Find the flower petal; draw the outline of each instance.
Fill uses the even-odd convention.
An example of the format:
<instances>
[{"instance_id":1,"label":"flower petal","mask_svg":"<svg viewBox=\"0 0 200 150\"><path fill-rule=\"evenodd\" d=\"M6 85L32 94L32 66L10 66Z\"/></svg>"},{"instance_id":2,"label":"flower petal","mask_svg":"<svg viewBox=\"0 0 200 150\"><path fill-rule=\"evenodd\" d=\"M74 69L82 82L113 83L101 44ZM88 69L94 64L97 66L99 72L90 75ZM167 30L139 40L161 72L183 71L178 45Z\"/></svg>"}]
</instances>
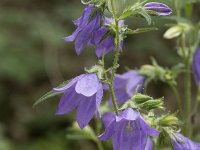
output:
<instances>
[{"instance_id":1,"label":"flower petal","mask_svg":"<svg viewBox=\"0 0 200 150\"><path fill-rule=\"evenodd\" d=\"M127 99L128 101L130 97L127 93L125 89L116 89L115 92L116 100L118 105L119 105L127 101Z\"/></svg>"},{"instance_id":2,"label":"flower petal","mask_svg":"<svg viewBox=\"0 0 200 150\"><path fill-rule=\"evenodd\" d=\"M86 26L82 29L82 31L78 34L76 38L75 45L76 53L79 55L85 47L90 41L94 33L94 31L100 27L100 13L97 13L96 16L94 16L93 20Z\"/></svg>"},{"instance_id":3,"label":"flower petal","mask_svg":"<svg viewBox=\"0 0 200 150\"><path fill-rule=\"evenodd\" d=\"M148 136L146 143L145 150L153 150L153 146L152 139L149 137Z\"/></svg>"},{"instance_id":4,"label":"flower petal","mask_svg":"<svg viewBox=\"0 0 200 150\"><path fill-rule=\"evenodd\" d=\"M128 94L129 94L130 97L132 97L134 93L136 88L138 87L138 92L141 92L142 91L143 83L144 85L144 80L145 78L137 73L138 74L136 74L129 79L127 85L126 89Z\"/></svg>"},{"instance_id":5,"label":"flower petal","mask_svg":"<svg viewBox=\"0 0 200 150\"><path fill-rule=\"evenodd\" d=\"M100 112L99 111L100 104L103 96L103 88L101 83L99 83L98 91L97 92L96 97L96 101L97 115L99 119L101 116Z\"/></svg>"},{"instance_id":6,"label":"flower petal","mask_svg":"<svg viewBox=\"0 0 200 150\"><path fill-rule=\"evenodd\" d=\"M144 119L140 116L138 120L143 131L145 133L150 136L157 137L159 135L159 131L158 131L155 129L151 127L150 128L150 124L149 126Z\"/></svg>"},{"instance_id":7,"label":"flower petal","mask_svg":"<svg viewBox=\"0 0 200 150\"><path fill-rule=\"evenodd\" d=\"M109 139L115 132L115 129L116 125L115 121L114 121L110 122L110 123L105 130L104 133L103 133L98 137L101 141L105 141Z\"/></svg>"},{"instance_id":8,"label":"flower petal","mask_svg":"<svg viewBox=\"0 0 200 150\"><path fill-rule=\"evenodd\" d=\"M94 95L90 97L85 97L84 99L80 101L80 103L78 107L76 116L78 124L81 129L85 127L87 125L94 115L97 109L96 106L96 95Z\"/></svg>"},{"instance_id":9,"label":"flower petal","mask_svg":"<svg viewBox=\"0 0 200 150\"><path fill-rule=\"evenodd\" d=\"M150 3L146 3L144 6L144 9L149 10L155 11L156 12L161 16L166 16L171 14L172 12L171 8L168 6L162 3L156 2L148 2Z\"/></svg>"},{"instance_id":10,"label":"flower petal","mask_svg":"<svg viewBox=\"0 0 200 150\"><path fill-rule=\"evenodd\" d=\"M178 139L174 138L173 141L174 150L200 150L200 143L198 143L194 142L189 139L178 133L174 134L183 141L178 141Z\"/></svg>"},{"instance_id":11,"label":"flower petal","mask_svg":"<svg viewBox=\"0 0 200 150\"><path fill-rule=\"evenodd\" d=\"M147 140L147 135L141 130L139 125L135 122L133 122L134 130L132 133L132 149L135 150L144 150L145 146L146 138Z\"/></svg>"},{"instance_id":12,"label":"flower petal","mask_svg":"<svg viewBox=\"0 0 200 150\"><path fill-rule=\"evenodd\" d=\"M83 74L79 76L78 76L71 80L68 84L63 87L57 88L53 88L53 91L56 92L61 92L66 90L72 86L80 79L85 75Z\"/></svg>"},{"instance_id":13,"label":"flower petal","mask_svg":"<svg viewBox=\"0 0 200 150\"><path fill-rule=\"evenodd\" d=\"M56 114L60 115L69 113L71 111L77 107L80 101L81 99L82 101L82 96L77 94L75 91L75 85L72 86L67 89L62 97L58 106L57 112Z\"/></svg>"},{"instance_id":14,"label":"flower petal","mask_svg":"<svg viewBox=\"0 0 200 150\"><path fill-rule=\"evenodd\" d=\"M120 116L116 116L116 121L118 122L124 119L129 121L133 121L137 119L138 119L139 115L140 116L138 112L134 111L132 108L128 108L126 109L122 112L118 115Z\"/></svg>"},{"instance_id":15,"label":"flower petal","mask_svg":"<svg viewBox=\"0 0 200 150\"><path fill-rule=\"evenodd\" d=\"M96 93L97 93L99 86L100 83L96 74L87 74L79 80L77 82L75 89L78 94L81 94L87 97L89 97L95 94Z\"/></svg>"},{"instance_id":16,"label":"flower petal","mask_svg":"<svg viewBox=\"0 0 200 150\"><path fill-rule=\"evenodd\" d=\"M79 33L82 29L81 28L77 28L72 35L68 36L64 38L64 41L69 42L70 42L74 41Z\"/></svg>"},{"instance_id":17,"label":"flower petal","mask_svg":"<svg viewBox=\"0 0 200 150\"><path fill-rule=\"evenodd\" d=\"M115 134L114 133L112 141L113 143L113 149L116 150L130 150L131 148L131 144L132 138L130 137L131 133L132 132L127 132L127 129L126 129L128 121L124 121L119 123L118 122L116 129L117 127Z\"/></svg>"}]
</instances>

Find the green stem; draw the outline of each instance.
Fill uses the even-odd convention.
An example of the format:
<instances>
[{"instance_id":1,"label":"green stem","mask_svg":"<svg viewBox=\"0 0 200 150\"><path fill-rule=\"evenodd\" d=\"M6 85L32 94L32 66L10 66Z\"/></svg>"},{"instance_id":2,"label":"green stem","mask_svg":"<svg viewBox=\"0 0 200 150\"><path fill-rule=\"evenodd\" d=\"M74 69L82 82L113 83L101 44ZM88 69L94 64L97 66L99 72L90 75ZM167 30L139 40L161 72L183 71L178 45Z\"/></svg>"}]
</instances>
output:
<instances>
[{"instance_id":1,"label":"green stem","mask_svg":"<svg viewBox=\"0 0 200 150\"><path fill-rule=\"evenodd\" d=\"M170 84L170 86L176 98L177 103L178 107L178 108L180 111L181 117L183 117L183 113L182 109L180 96L178 91L176 87L174 85Z\"/></svg>"},{"instance_id":2,"label":"green stem","mask_svg":"<svg viewBox=\"0 0 200 150\"><path fill-rule=\"evenodd\" d=\"M192 131L191 124L191 76L190 72L191 68L191 63L190 65L189 60L187 60L186 63L185 81L185 93L186 91L185 98L186 98L185 101L185 105L186 121L186 132L187 136L189 136L190 137L192 132L191 129Z\"/></svg>"},{"instance_id":3,"label":"green stem","mask_svg":"<svg viewBox=\"0 0 200 150\"><path fill-rule=\"evenodd\" d=\"M96 142L98 149L99 150L104 150L102 143L101 144L100 140L97 140Z\"/></svg>"},{"instance_id":4,"label":"green stem","mask_svg":"<svg viewBox=\"0 0 200 150\"><path fill-rule=\"evenodd\" d=\"M115 34L116 32L115 41L116 51L113 63L112 73L110 78L111 80L110 79L109 89L111 93L112 102L113 104L116 115L120 114L119 113L118 108L116 101L115 92L114 93L113 83L115 75L118 65L119 58L120 54L120 43L119 28L119 23L116 13L114 4L114 0L111 0L111 4L113 16L115 23Z\"/></svg>"},{"instance_id":5,"label":"green stem","mask_svg":"<svg viewBox=\"0 0 200 150\"><path fill-rule=\"evenodd\" d=\"M114 93L113 83L110 83L109 81L108 86L109 84L109 89L111 96L112 102L114 109L114 110L117 116L118 115L119 115L118 107L116 102L115 91ZM104 72L104 74L106 81L108 81L108 77L106 72Z\"/></svg>"},{"instance_id":6,"label":"green stem","mask_svg":"<svg viewBox=\"0 0 200 150\"><path fill-rule=\"evenodd\" d=\"M184 74L185 82L185 119L186 123L185 134L189 137L190 137L192 132L191 119L191 59L190 61L191 53L191 49L186 49L185 37L184 33L181 38L181 46L183 51L185 55L184 55L185 57L183 58L185 66L185 76Z\"/></svg>"}]
</instances>

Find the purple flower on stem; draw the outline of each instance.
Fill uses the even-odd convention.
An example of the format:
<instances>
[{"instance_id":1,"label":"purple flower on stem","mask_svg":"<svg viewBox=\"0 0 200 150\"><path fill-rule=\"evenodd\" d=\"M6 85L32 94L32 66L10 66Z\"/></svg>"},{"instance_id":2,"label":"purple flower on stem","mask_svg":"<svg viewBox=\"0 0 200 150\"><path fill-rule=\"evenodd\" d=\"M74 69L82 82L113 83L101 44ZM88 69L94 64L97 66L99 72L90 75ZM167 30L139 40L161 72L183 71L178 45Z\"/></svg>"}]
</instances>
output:
<instances>
[{"instance_id":1,"label":"purple flower on stem","mask_svg":"<svg viewBox=\"0 0 200 150\"><path fill-rule=\"evenodd\" d=\"M130 108L127 108L127 109L123 111L117 116L112 113L107 113L109 114L104 115L103 119L105 127L105 132L101 135L99 137L100 140L105 141L112 137L113 149L116 150L128 150L132 149L139 150L151 150L152 146L151 137L155 137L159 135L159 132L153 128L149 126L138 112Z\"/></svg>"},{"instance_id":2,"label":"purple flower on stem","mask_svg":"<svg viewBox=\"0 0 200 150\"><path fill-rule=\"evenodd\" d=\"M68 42L75 41L75 49L77 54L79 55L82 51L90 42L93 37L94 33L95 32L100 28L101 22L101 15L100 11L96 10L94 5L90 4L84 10L82 17L81 17L73 22L77 27L77 28L73 34L69 36L64 38L64 40Z\"/></svg>"},{"instance_id":3,"label":"purple flower on stem","mask_svg":"<svg viewBox=\"0 0 200 150\"><path fill-rule=\"evenodd\" d=\"M98 110L103 95L103 91L102 84L99 80L96 74L83 74L75 78L65 86L61 88L54 88L53 91L56 92L60 92L64 91L64 94L61 99L56 114L60 115L65 114L66 114L77 108L77 116L76 114L78 125L79 123L80 128L84 128L89 122L92 118L96 111L98 114Z\"/></svg>"},{"instance_id":4,"label":"purple flower on stem","mask_svg":"<svg viewBox=\"0 0 200 150\"><path fill-rule=\"evenodd\" d=\"M200 150L200 143L198 143L194 142L189 139L178 133L177 133L174 135L178 137L174 137L173 142L173 144L174 150Z\"/></svg>"},{"instance_id":5,"label":"purple flower on stem","mask_svg":"<svg viewBox=\"0 0 200 150\"><path fill-rule=\"evenodd\" d=\"M123 103L125 102L133 96L134 92L138 86L138 91L139 93L140 91L141 93L145 78L136 71L134 70L132 70L125 73L120 75L121 74L116 74L115 77L113 85L115 91L115 95L117 100L117 103L118 105ZM107 88L106 86L105 90Z\"/></svg>"},{"instance_id":6,"label":"purple flower on stem","mask_svg":"<svg viewBox=\"0 0 200 150\"><path fill-rule=\"evenodd\" d=\"M194 76L196 85L199 86L200 82L200 46L196 51L193 57L193 61L192 66Z\"/></svg>"},{"instance_id":7,"label":"purple flower on stem","mask_svg":"<svg viewBox=\"0 0 200 150\"><path fill-rule=\"evenodd\" d=\"M144 9L147 10L149 10L154 11L158 13L158 15L162 16L166 16L171 14L172 12L171 8L168 6L162 3L156 2L148 2L150 3L146 3L144 6Z\"/></svg>"},{"instance_id":8,"label":"purple flower on stem","mask_svg":"<svg viewBox=\"0 0 200 150\"><path fill-rule=\"evenodd\" d=\"M103 54L107 54L108 53L112 50L115 50L115 39L114 35L111 35L108 30L108 26L107 28L106 25L108 25L114 21L113 18L109 18L105 17L104 19L104 23L103 23L105 26L103 26L97 30L91 42L93 44L96 46L96 53L97 57L101 57ZM119 26L121 27L124 26L124 20L120 20L119 22ZM122 49L123 43L122 39L121 41L121 45L120 43L121 48L119 49ZM108 32L108 36L107 34Z\"/></svg>"}]
</instances>

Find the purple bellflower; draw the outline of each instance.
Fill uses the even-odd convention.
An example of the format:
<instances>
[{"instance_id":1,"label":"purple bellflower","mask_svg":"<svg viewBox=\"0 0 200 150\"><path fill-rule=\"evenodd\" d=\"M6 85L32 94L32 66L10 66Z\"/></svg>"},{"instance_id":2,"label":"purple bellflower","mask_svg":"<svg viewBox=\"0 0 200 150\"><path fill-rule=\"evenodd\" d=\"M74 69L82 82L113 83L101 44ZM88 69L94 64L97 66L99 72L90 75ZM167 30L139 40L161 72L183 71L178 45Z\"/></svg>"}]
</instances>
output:
<instances>
[{"instance_id":1,"label":"purple bellflower","mask_svg":"<svg viewBox=\"0 0 200 150\"><path fill-rule=\"evenodd\" d=\"M90 44L91 44L91 39L92 39L95 32L99 29L101 25L101 15L100 11L96 10L95 12L95 6L91 4L85 8L83 14L81 15L83 16L78 19L74 21L74 23L77 27L77 28L73 34L69 36L64 38L64 39L66 42L70 42L75 41L75 49L77 54L80 55L80 54L85 47Z\"/></svg>"},{"instance_id":2,"label":"purple bellflower","mask_svg":"<svg viewBox=\"0 0 200 150\"><path fill-rule=\"evenodd\" d=\"M178 137L174 137L173 142L173 144L174 150L200 150L200 143L198 143L194 142L189 139L178 133L174 134Z\"/></svg>"},{"instance_id":3,"label":"purple bellflower","mask_svg":"<svg viewBox=\"0 0 200 150\"><path fill-rule=\"evenodd\" d=\"M96 111L98 114L98 110L103 95L103 91L102 84L99 80L96 74L83 74L79 76L78 76L62 88L54 88L53 91L56 92L61 92L65 91L60 101L56 114L60 115L65 114L66 114L77 108L77 111L76 116L78 124L80 128L84 128L89 122L92 118Z\"/></svg>"},{"instance_id":4,"label":"purple bellflower","mask_svg":"<svg viewBox=\"0 0 200 150\"><path fill-rule=\"evenodd\" d=\"M106 34L110 31L108 31L108 27L105 26L108 25L114 21L113 18L109 18L105 17L104 20L104 26L103 26L96 31L96 33L95 33L91 43L95 45L96 47L96 53L97 57L101 57L104 54L106 54L112 50L115 50L115 40L114 36L109 33L108 35ZM120 20L119 22L119 26L121 27L124 26L124 20ZM121 40L120 47L121 50L123 45L123 40Z\"/></svg>"},{"instance_id":5,"label":"purple bellflower","mask_svg":"<svg viewBox=\"0 0 200 150\"><path fill-rule=\"evenodd\" d=\"M111 113L105 114L103 118L105 129L106 127L105 132L101 135L99 137L100 140L105 141L112 137L113 149L116 150L131 150L129 149L138 150L151 150L152 148L152 144L151 137L155 137L159 135L159 132L153 128L149 126L138 112L130 108L128 108L123 111L117 117L115 114Z\"/></svg>"},{"instance_id":6,"label":"purple bellflower","mask_svg":"<svg viewBox=\"0 0 200 150\"><path fill-rule=\"evenodd\" d=\"M192 66L194 76L196 85L199 86L200 82L200 46L196 51L193 57L193 61Z\"/></svg>"},{"instance_id":7,"label":"purple bellflower","mask_svg":"<svg viewBox=\"0 0 200 150\"><path fill-rule=\"evenodd\" d=\"M154 11L158 13L158 15L163 16L167 16L171 14L172 12L171 8L168 6L162 3L156 2L148 2L150 3L146 3L144 6L144 9L147 10L149 10Z\"/></svg>"},{"instance_id":8,"label":"purple bellflower","mask_svg":"<svg viewBox=\"0 0 200 150\"><path fill-rule=\"evenodd\" d=\"M140 91L141 93L145 78L136 71L134 70L132 70L125 73L120 75L121 74L116 74L115 77L113 85L114 86L115 94L117 102L118 105L123 103L125 102L133 96L134 92L138 86L138 91L139 93Z\"/></svg>"}]
</instances>

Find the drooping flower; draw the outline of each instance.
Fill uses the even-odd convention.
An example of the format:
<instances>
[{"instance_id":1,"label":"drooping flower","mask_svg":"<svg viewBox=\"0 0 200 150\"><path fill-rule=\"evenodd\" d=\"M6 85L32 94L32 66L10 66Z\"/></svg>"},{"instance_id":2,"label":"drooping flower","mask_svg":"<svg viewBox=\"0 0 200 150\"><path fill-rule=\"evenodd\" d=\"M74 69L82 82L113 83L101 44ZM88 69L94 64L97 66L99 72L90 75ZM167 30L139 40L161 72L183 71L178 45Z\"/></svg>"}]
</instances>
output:
<instances>
[{"instance_id":1,"label":"drooping flower","mask_svg":"<svg viewBox=\"0 0 200 150\"><path fill-rule=\"evenodd\" d=\"M101 57L103 54L107 54L109 52L113 50L115 50L115 39L114 35L112 35L109 31L107 26L114 21L113 18L109 18L105 17L104 20L104 26L103 26L97 30L92 39L91 42L93 44L96 46L96 53L97 57ZM120 20L119 22L119 26L121 27L124 26L124 20ZM123 44L123 40L121 40L120 45L120 51L122 48Z\"/></svg>"},{"instance_id":2,"label":"drooping flower","mask_svg":"<svg viewBox=\"0 0 200 150\"><path fill-rule=\"evenodd\" d=\"M98 110L103 95L103 91L102 84L99 80L96 74L83 74L79 76L78 76L62 88L54 88L53 91L56 92L60 92L64 91L64 93L60 101L56 114L60 115L65 114L66 114L77 108L76 118L80 128L84 128L89 122L92 118L96 111L98 114Z\"/></svg>"},{"instance_id":3,"label":"drooping flower","mask_svg":"<svg viewBox=\"0 0 200 150\"><path fill-rule=\"evenodd\" d=\"M196 85L199 86L200 82L200 46L196 51L193 57L193 61L192 66L194 76Z\"/></svg>"},{"instance_id":4,"label":"drooping flower","mask_svg":"<svg viewBox=\"0 0 200 150\"><path fill-rule=\"evenodd\" d=\"M101 24L101 13L98 9L97 10L93 4L89 4L84 10L83 14L82 15L79 19L75 20L74 23L77 27L77 28L73 34L63 39L67 42L75 41L75 49L77 54L79 55L86 46L90 44L91 40L92 39L95 32L100 28Z\"/></svg>"},{"instance_id":5,"label":"drooping flower","mask_svg":"<svg viewBox=\"0 0 200 150\"><path fill-rule=\"evenodd\" d=\"M118 104L124 103L125 102L132 97L137 87L139 93L140 91L141 93L145 78L136 71L134 70L132 70L125 73L120 75L121 74L116 74L115 77L113 85L115 92L116 99Z\"/></svg>"},{"instance_id":6,"label":"drooping flower","mask_svg":"<svg viewBox=\"0 0 200 150\"><path fill-rule=\"evenodd\" d=\"M157 2L148 2L150 3L146 3L144 6L144 9L154 11L159 15L162 16L166 16L171 14L172 12L171 8L165 4Z\"/></svg>"},{"instance_id":7,"label":"drooping flower","mask_svg":"<svg viewBox=\"0 0 200 150\"><path fill-rule=\"evenodd\" d=\"M175 136L177 136L172 139L173 140L173 144L174 150L200 150L200 143L198 143L194 142L180 134L181 133L176 133Z\"/></svg>"},{"instance_id":8,"label":"drooping flower","mask_svg":"<svg viewBox=\"0 0 200 150\"><path fill-rule=\"evenodd\" d=\"M99 137L100 140L105 141L112 137L113 149L116 150L131 150L129 149L138 150L151 150L152 148L151 137L155 137L159 135L159 132L153 128L148 125L143 118L139 113L130 108L128 108L123 111L117 117L115 114L111 113L105 114L103 118L105 129L106 127L105 132L101 135Z\"/></svg>"}]
</instances>

